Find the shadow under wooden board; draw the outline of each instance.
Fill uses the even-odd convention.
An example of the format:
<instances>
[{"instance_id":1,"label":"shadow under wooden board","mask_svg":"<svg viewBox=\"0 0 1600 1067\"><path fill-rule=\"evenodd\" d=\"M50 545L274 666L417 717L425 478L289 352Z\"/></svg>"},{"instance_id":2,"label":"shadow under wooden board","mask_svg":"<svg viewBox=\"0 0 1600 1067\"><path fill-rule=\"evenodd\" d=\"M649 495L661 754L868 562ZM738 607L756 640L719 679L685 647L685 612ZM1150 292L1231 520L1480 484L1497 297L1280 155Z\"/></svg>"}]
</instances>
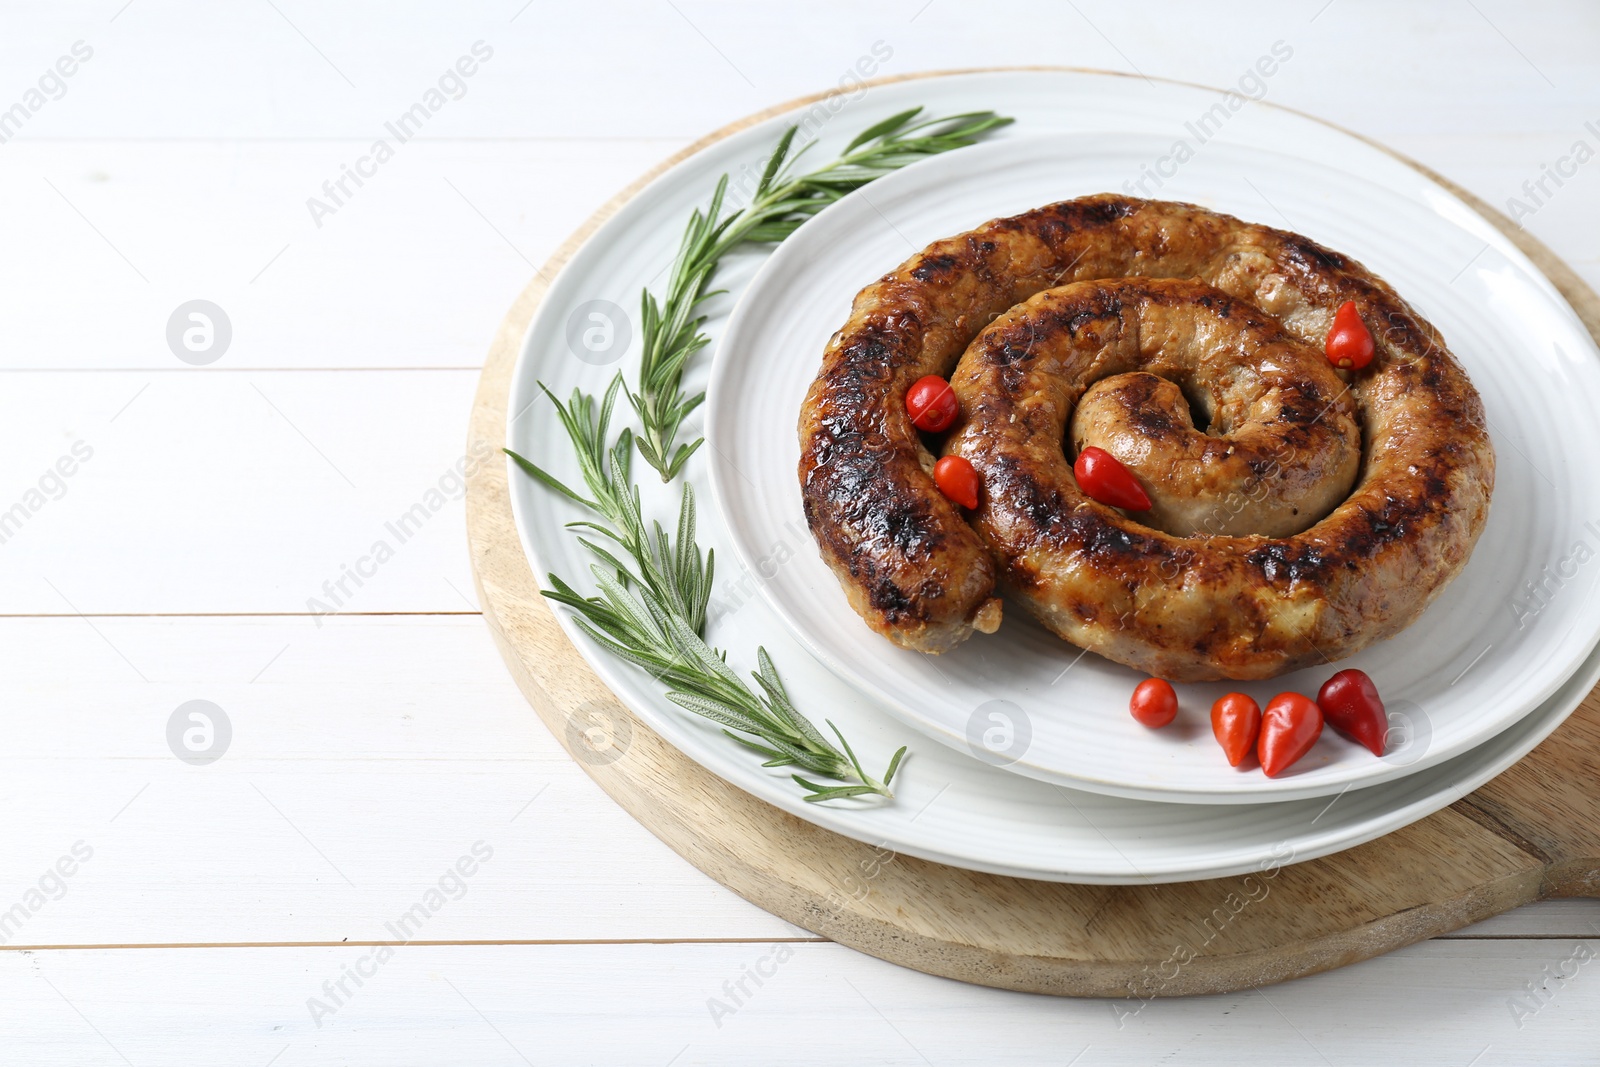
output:
<instances>
[{"instance_id":1,"label":"shadow under wooden board","mask_svg":"<svg viewBox=\"0 0 1600 1067\"><path fill-rule=\"evenodd\" d=\"M1464 926L1529 902L1552 897L1600 895L1600 790L1593 777L1600 758L1600 688L1536 751L1480 790L1420 822L1345 852L1258 875L1152 886L1084 886L989 875L902 856L885 865L872 847L810 824L746 794L693 762L635 719L596 676L558 626L526 560L513 520L504 463L488 463L469 478L467 513L470 550L482 611L517 683L555 737L570 748L566 727L571 710L598 700L632 725L630 748L619 761L579 764L630 814L701 870L770 913L841 943L916 970L985 985L1055 995L1147 997L1223 992L1267 984L1348 964ZM663 169L740 129L828 95L818 94L765 110L713 133L644 175L586 220L521 294L498 329L480 381L470 422L469 447L498 450L505 438L507 391L521 342L549 279L598 226ZM1474 196L1408 159L1398 158L1454 191L1499 228L1540 267L1600 339L1600 297L1548 249ZM1190 956L1175 931L1198 928L1220 908L1228 934ZM842 905L834 888L876 868L871 893ZM934 71L867 84L940 76ZM1248 899L1235 915L1228 902Z\"/></svg>"}]
</instances>

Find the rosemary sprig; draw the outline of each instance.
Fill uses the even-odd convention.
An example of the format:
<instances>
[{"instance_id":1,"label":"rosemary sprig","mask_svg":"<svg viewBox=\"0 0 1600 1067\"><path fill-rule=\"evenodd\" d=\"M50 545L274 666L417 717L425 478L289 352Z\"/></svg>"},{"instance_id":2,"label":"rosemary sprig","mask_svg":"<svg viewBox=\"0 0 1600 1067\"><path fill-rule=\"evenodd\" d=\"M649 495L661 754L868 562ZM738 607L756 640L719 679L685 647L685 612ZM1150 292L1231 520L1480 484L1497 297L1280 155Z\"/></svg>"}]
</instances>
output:
<instances>
[{"instance_id":1,"label":"rosemary sprig","mask_svg":"<svg viewBox=\"0 0 1600 1067\"><path fill-rule=\"evenodd\" d=\"M594 398L576 389L565 406L543 385L574 447L588 495L581 494L517 453L505 450L525 473L598 515L601 521L581 520L568 525L591 536L579 540L600 562L591 566L600 594L587 598L553 573L543 595L575 610L579 627L610 652L647 670L670 687L666 698L721 725L726 735L766 757L766 767L792 766L843 785L823 785L793 774L812 802L869 794L893 797L889 787L907 749L895 752L881 780L869 776L838 729L828 722L840 745L836 748L796 709L765 648L758 648L754 687L740 678L702 637L714 570L714 552L702 552L695 539L695 502L691 486L684 486L675 536L669 536L658 521L645 526L638 491L629 474L634 435L625 427L608 443L610 421L622 380L619 374L596 409Z\"/></svg>"},{"instance_id":2,"label":"rosemary sprig","mask_svg":"<svg viewBox=\"0 0 1600 1067\"><path fill-rule=\"evenodd\" d=\"M791 171L810 145L793 148L798 126L787 129L767 161L749 206L723 214L729 179L723 174L706 209L692 214L661 301L646 288L641 297L642 362L637 392L628 390L619 374L596 407L594 397L576 389L565 406L541 383L573 444L588 497L513 451L505 450L526 473L600 517L568 524L599 562L590 566L600 592L587 598L553 573L544 595L575 610L577 625L609 651L646 669L671 687L666 696L679 706L718 722L728 736L766 757L765 767L792 766L840 784L826 785L792 774L813 802L870 794L886 796L907 749L896 750L881 780L868 775L843 735L830 720L837 748L796 709L765 649L758 648L754 688L727 667L725 654L704 641L705 617L714 575L714 554L696 543L693 488L685 484L674 538L655 521L647 529L630 468L634 446L666 483L676 476L702 442L677 443L682 421L704 400L704 393L686 397L681 382L687 360L709 343L699 307L718 292L708 288L723 256L741 243L779 243L822 209L877 178L921 159L973 143L982 135L1013 120L984 111L918 121L922 108L911 108L862 131L832 163L797 177ZM638 437L624 427L611 442L608 430L619 391L627 396L642 424Z\"/></svg>"},{"instance_id":3,"label":"rosemary sprig","mask_svg":"<svg viewBox=\"0 0 1600 1067\"><path fill-rule=\"evenodd\" d=\"M729 177L723 174L706 209L693 212L672 268L664 298L660 300L647 289L641 297L642 360L637 390L626 393L643 426L635 441L641 456L669 482L704 440L677 444L681 422L704 400L704 393L687 396L680 385L687 361L710 341L701 330L706 318L696 314L702 303L722 291L708 289L722 257L742 242L780 243L808 219L854 190L920 159L975 143L979 137L1014 120L985 111L918 120L921 107L903 111L861 132L836 160L804 175L792 175L793 167L814 142L791 151L799 127L789 126L768 159L749 206L722 215Z\"/></svg>"}]
</instances>

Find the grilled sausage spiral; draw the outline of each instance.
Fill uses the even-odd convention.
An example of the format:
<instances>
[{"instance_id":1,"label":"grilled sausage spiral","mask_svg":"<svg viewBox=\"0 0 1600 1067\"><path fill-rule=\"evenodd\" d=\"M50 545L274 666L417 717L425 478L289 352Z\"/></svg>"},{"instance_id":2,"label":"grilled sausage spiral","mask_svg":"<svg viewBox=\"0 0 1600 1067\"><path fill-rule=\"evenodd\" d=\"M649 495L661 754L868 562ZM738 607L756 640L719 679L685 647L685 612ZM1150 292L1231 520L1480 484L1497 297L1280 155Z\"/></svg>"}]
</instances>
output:
<instances>
[{"instance_id":1,"label":"grilled sausage spiral","mask_svg":"<svg viewBox=\"0 0 1600 1067\"><path fill-rule=\"evenodd\" d=\"M857 295L849 321L831 341L801 412L801 485L809 527L853 606L871 627L905 648L938 653L1000 623L1000 584L1058 635L1109 658L1172 680L1264 677L1343 657L1410 624L1463 566L1486 519L1495 466L1480 398L1433 328L1363 266L1304 237L1187 205L1102 195L1050 205L935 243ZM951 375L964 417L943 447L973 463L985 488L971 523L931 480L932 454L904 413L904 391L923 374ZM1132 518L1081 494L1067 454L1090 443L1114 453L1148 486L1155 508ZM1336 310L1351 300L1375 339L1375 359L1360 372L1335 371L1319 354Z\"/></svg>"}]
</instances>

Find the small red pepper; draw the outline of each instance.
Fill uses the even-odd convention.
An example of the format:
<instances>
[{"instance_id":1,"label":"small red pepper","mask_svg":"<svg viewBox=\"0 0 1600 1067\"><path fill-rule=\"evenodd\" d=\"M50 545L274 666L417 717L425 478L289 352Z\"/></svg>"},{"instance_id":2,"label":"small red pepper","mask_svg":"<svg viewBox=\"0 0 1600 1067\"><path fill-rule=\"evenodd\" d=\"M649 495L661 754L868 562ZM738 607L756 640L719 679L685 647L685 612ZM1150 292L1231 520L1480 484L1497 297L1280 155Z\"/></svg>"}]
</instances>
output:
<instances>
[{"instance_id":1,"label":"small red pepper","mask_svg":"<svg viewBox=\"0 0 1600 1067\"><path fill-rule=\"evenodd\" d=\"M960 412L960 404L947 380L936 375L927 375L915 382L906 394L906 405L908 416L918 429L929 432L944 432L954 423Z\"/></svg>"},{"instance_id":2,"label":"small red pepper","mask_svg":"<svg viewBox=\"0 0 1600 1067\"><path fill-rule=\"evenodd\" d=\"M1261 709L1254 699L1243 693L1231 692L1218 699L1211 708L1211 720L1214 734L1231 766L1238 767L1244 759L1256 746L1262 720Z\"/></svg>"},{"instance_id":3,"label":"small red pepper","mask_svg":"<svg viewBox=\"0 0 1600 1067\"><path fill-rule=\"evenodd\" d=\"M1387 741L1388 721L1385 709L1376 687L1368 675L1357 669L1347 669L1334 674L1320 689L1317 700L1328 724L1341 734L1363 745L1379 757L1383 756Z\"/></svg>"},{"instance_id":4,"label":"small red pepper","mask_svg":"<svg viewBox=\"0 0 1600 1067\"><path fill-rule=\"evenodd\" d=\"M1346 301L1337 310L1332 328L1326 338L1325 349L1327 357L1334 366L1343 369L1361 370L1370 363L1374 354L1374 343L1371 333L1361 318L1353 301Z\"/></svg>"},{"instance_id":5,"label":"small red pepper","mask_svg":"<svg viewBox=\"0 0 1600 1067\"><path fill-rule=\"evenodd\" d=\"M959 456L945 456L936 462L933 473L934 481L945 496L968 510L973 510L978 507L981 482L976 470L968 460Z\"/></svg>"},{"instance_id":6,"label":"small red pepper","mask_svg":"<svg viewBox=\"0 0 1600 1067\"><path fill-rule=\"evenodd\" d=\"M1139 684L1135 689L1130 700L1130 713L1139 722L1148 728L1157 729L1168 725L1176 718L1178 711L1178 700L1174 689L1170 683L1162 679L1149 678Z\"/></svg>"},{"instance_id":7,"label":"small red pepper","mask_svg":"<svg viewBox=\"0 0 1600 1067\"><path fill-rule=\"evenodd\" d=\"M1264 773L1269 777L1275 777L1304 756L1315 744L1322 732L1324 716L1316 703L1299 693L1285 692L1274 697L1268 704L1263 713L1258 743L1258 753Z\"/></svg>"},{"instance_id":8,"label":"small red pepper","mask_svg":"<svg viewBox=\"0 0 1600 1067\"><path fill-rule=\"evenodd\" d=\"M1074 474L1081 492L1098 502L1132 511L1145 511L1151 509L1151 501L1139 481L1110 453L1096 446L1083 448L1074 464Z\"/></svg>"}]
</instances>

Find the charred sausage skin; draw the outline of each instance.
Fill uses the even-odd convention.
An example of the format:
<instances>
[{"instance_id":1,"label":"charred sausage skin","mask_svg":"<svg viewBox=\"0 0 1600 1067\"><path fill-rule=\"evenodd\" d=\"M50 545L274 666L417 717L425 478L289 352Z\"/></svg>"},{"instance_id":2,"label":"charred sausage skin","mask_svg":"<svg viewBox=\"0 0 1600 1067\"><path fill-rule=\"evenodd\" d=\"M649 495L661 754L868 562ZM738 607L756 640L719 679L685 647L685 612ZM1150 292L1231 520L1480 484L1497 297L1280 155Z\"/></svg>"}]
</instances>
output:
<instances>
[{"instance_id":1,"label":"charred sausage skin","mask_svg":"<svg viewBox=\"0 0 1600 1067\"><path fill-rule=\"evenodd\" d=\"M1107 194L1053 204L935 243L857 295L848 323L832 338L801 410L799 473L808 524L854 608L873 629L905 648L938 653L998 624L1000 579L1064 637L1119 661L1174 679L1267 677L1312 662L1338 658L1409 625L1463 565L1486 517L1495 470L1481 400L1433 328L1361 265L1308 239L1195 207ZM1349 379L1366 454L1354 492L1327 518L1294 537L1175 537L1084 499L1061 473L1063 427L1056 427L1051 463L1035 467L973 448L970 456L986 482L975 529L932 482L931 456L904 412L904 391L924 374L949 375L975 337L1012 307L1044 291L1079 282L1133 277L1195 279L1260 310L1301 343L1320 345L1340 304L1351 299L1376 338L1375 362ZM1002 328L985 336L983 362L990 374L1021 373L1018 339ZM1055 322L1066 337L1108 317L1106 303L1084 300ZM1102 581L1052 586L1052 565L1041 553L1063 553ZM1256 605L1251 611L1207 614L1229 596ZM950 446L966 455L976 437L959 423ZM1101 598L1113 586L1130 590L1125 597Z\"/></svg>"}]
</instances>

